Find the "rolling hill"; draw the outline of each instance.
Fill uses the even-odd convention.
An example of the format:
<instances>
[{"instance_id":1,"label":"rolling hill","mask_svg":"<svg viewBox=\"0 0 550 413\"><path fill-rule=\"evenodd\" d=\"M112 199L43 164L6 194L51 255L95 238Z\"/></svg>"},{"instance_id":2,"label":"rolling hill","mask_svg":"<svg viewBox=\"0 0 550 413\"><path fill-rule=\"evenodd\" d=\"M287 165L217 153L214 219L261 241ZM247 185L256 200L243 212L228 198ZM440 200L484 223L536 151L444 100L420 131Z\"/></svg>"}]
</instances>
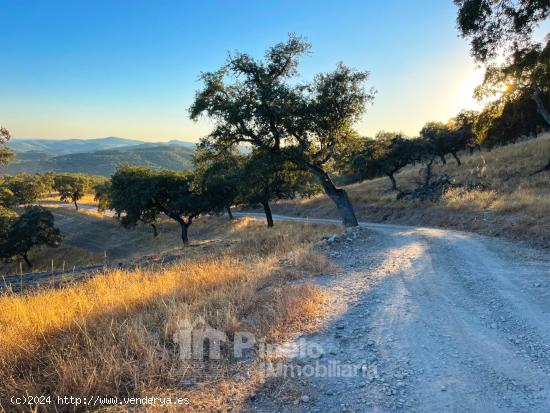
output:
<instances>
[{"instance_id":1,"label":"rolling hill","mask_svg":"<svg viewBox=\"0 0 550 413\"><path fill-rule=\"evenodd\" d=\"M194 150L191 145L173 144L160 144L144 143L142 144L132 144L117 148L100 150L89 152L72 153L58 155L48 151L35 149L17 153L16 159L7 167L6 172L12 174L23 172L33 173L50 171L59 172L79 172L105 176L110 176L120 164L125 164L145 166L155 169L162 169L185 170L192 169L191 160Z\"/></svg>"},{"instance_id":2,"label":"rolling hill","mask_svg":"<svg viewBox=\"0 0 550 413\"><path fill-rule=\"evenodd\" d=\"M28 152L43 152L57 155L90 152L101 150L112 149L145 144L146 142L137 140L114 137L104 137L106 138L90 139L20 139L15 138L10 141L8 146L17 153Z\"/></svg>"}]
</instances>

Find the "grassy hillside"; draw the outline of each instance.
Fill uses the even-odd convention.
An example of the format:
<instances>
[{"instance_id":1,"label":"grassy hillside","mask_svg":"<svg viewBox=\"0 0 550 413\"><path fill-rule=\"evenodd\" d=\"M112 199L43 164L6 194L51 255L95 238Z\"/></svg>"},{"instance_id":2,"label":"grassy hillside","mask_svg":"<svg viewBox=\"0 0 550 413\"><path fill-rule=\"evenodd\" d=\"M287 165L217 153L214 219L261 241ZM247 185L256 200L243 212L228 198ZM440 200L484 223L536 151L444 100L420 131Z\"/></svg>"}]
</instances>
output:
<instances>
[{"instance_id":1,"label":"grassy hillside","mask_svg":"<svg viewBox=\"0 0 550 413\"><path fill-rule=\"evenodd\" d=\"M247 219L230 221L215 217L193 226L204 235L203 241L185 249L179 260L168 265L109 270L83 282L67 285L59 289L44 288L22 295L0 294L0 374L4 383L0 388L0 406L10 406L10 397L27 394L68 395L81 398L93 395L126 396L187 397L191 404L181 411L227 411L228 405L241 412L248 397L261 386L258 361L248 360L233 362L226 356L223 361L210 360L203 363L180 359L173 337L183 320L193 321L199 315L211 326L232 337L235 331L250 331L257 339L265 339L272 343L280 342L296 331L315 331L318 317L330 310L329 294L321 288L299 280L318 273L332 274L335 270L324 255L312 249L312 243L335 229L328 226L282 223L269 230L263 222ZM74 406L43 405L40 411L73 411ZM84 225L99 238L103 229L94 221ZM108 409L114 412L127 411L127 407L116 405ZM144 247L137 237L133 245L137 249ZM65 211L59 212L68 218L78 218ZM85 231L74 223L70 227L76 231ZM167 411L158 407L150 411Z\"/></svg>"},{"instance_id":2,"label":"grassy hillside","mask_svg":"<svg viewBox=\"0 0 550 413\"><path fill-rule=\"evenodd\" d=\"M49 171L60 172L79 172L105 176L110 176L120 164L125 163L136 165L147 166L154 169L164 169L183 170L191 168L191 159L194 149L181 145L171 145L161 144L157 145L147 144L92 152L57 155L42 151L33 151L18 153L16 158L7 168L6 173L11 174L22 172L32 173Z\"/></svg>"},{"instance_id":3,"label":"grassy hillside","mask_svg":"<svg viewBox=\"0 0 550 413\"><path fill-rule=\"evenodd\" d=\"M396 192L390 191L390 181L386 178L374 179L346 187L359 218L370 221L444 227L477 232L482 234L529 241L550 248L550 172L544 172L531 177L530 173L547 164L550 154L550 132L536 138L472 155L462 154L463 164L460 168L450 159L447 165L438 164L435 168L436 175L449 174L455 183L468 186L449 190L437 201L396 200ZM338 217L337 212L326 196L321 195L310 199L280 202L272 208L275 212L306 216L327 217ZM396 176L399 189L416 188L424 169L417 166L407 168Z\"/></svg>"}]
</instances>

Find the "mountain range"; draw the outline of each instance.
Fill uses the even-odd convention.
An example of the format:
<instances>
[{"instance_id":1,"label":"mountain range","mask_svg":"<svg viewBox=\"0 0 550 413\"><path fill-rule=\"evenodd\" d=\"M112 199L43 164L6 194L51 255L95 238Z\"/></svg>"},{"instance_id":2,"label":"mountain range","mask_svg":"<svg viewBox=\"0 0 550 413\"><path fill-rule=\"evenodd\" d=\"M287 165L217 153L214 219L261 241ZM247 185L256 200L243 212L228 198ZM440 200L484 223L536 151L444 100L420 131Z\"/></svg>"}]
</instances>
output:
<instances>
[{"instance_id":1,"label":"mountain range","mask_svg":"<svg viewBox=\"0 0 550 413\"><path fill-rule=\"evenodd\" d=\"M81 172L97 175L110 176L120 164L140 165L156 169L188 170L192 168L192 156L196 147L195 143L176 140L160 143L114 137L96 139L67 139L63 140L43 139L12 139L8 146L17 153L16 159L5 169L8 174L23 172L31 173L51 171L58 172Z\"/></svg>"}]
</instances>

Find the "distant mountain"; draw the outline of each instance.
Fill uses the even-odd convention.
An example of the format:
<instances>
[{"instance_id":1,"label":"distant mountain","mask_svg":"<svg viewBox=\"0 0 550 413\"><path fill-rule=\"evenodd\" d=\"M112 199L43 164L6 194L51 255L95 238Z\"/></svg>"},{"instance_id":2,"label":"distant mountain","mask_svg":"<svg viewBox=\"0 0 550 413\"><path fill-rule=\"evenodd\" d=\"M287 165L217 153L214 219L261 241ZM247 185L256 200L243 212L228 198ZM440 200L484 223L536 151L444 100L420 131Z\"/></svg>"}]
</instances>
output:
<instances>
[{"instance_id":1,"label":"distant mountain","mask_svg":"<svg viewBox=\"0 0 550 413\"><path fill-rule=\"evenodd\" d=\"M142 141L115 137L105 137L107 138L89 139L66 139L62 140L46 139L21 139L15 138L10 141L8 146L17 153L33 151L45 152L57 155L76 153L92 152L100 150L111 149L145 144L146 142Z\"/></svg>"},{"instance_id":2,"label":"distant mountain","mask_svg":"<svg viewBox=\"0 0 550 413\"><path fill-rule=\"evenodd\" d=\"M82 172L96 175L111 176L118 166L124 163L139 166L145 166L155 169L192 170L192 156L194 152L194 143L191 147L186 144L150 143L135 141L129 141L134 143L117 148L78 153L56 155L52 150L38 149L18 152L16 158L6 169L7 174L23 172L33 173L50 171L59 172ZM109 144L116 144L115 140Z\"/></svg>"}]
</instances>

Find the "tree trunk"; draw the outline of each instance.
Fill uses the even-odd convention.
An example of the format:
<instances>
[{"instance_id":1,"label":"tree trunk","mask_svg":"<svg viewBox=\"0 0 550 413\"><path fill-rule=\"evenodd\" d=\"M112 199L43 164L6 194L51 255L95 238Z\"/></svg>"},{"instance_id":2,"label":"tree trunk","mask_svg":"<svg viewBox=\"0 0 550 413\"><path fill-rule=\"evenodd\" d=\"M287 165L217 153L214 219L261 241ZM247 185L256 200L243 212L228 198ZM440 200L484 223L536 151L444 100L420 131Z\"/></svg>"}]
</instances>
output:
<instances>
[{"instance_id":1,"label":"tree trunk","mask_svg":"<svg viewBox=\"0 0 550 413\"><path fill-rule=\"evenodd\" d=\"M436 158L432 158L426 165L426 174L424 186L428 186L431 180L432 174L432 166L435 159Z\"/></svg>"},{"instance_id":2,"label":"tree trunk","mask_svg":"<svg viewBox=\"0 0 550 413\"><path fill-rule=\"evenodd\" d=\"M456 161L458 166L461 166L461 161L457 154L458 153L454 153L454 151L452 154Z\"/></svg>"},{"instance_id":3,"label":"tree trunk","mask_svg":"<svg viewBox=\"0 0 550 413\"><path fill-rule=\"evenodd\" d=\"M184 245L185 246L189 244L188 232L188 228L190 224L191 223L186 223L185 221L181 220L177 222L179 222L181 229L181 238Z\"/></svg>"},{"instance_id":4,"label":"tree trunk","mask_svg":"<svg viewBox=\"0 0 550 413\"><path fill-rule=\"evenodd\" d=\"M226 206L226 210L230 220L233 220L234 218L234 217L232 213L231 207L232 206L228 205Z\"/></svg>"},{"instance_id":5,"label":"tree trunk","mask_svg":"<svg viewBox=\"0 0 550 413\"><path fill-rule=\"evenodd\" d=\"M171 215L170 217L179 223L181 228L181 238L184 245L185 246L189 244L188 232L188 228L192 223L193 216L188 217L187 223L182 217L178 216Z\"/></svg>"},{"instance_id":6,"label":"tree trunk","mask_svg":"<svg viewBox=\"0 0 550 413\"><path fill-rule=\"evenodd\" d=\"M266 217L268 227L273 227L274 225L271 209L268 202L266 201L267 202L262 202L262 206L263 206Z\"/></svg>"},{"instance_id":7,"label":"tree trunk","mask_svg":"<svg viewBox=\"0 0 550 413\"><path fill-rule=\"evenodd\" d=\"M394 173L387 173L387 175L391 181L392 184L391 189L395 191L397 191L398 190L395 178L393 174Z\"/></svg>"},{"instance_id":8,"label":"tree trunk","mask_svg":"<svg viewBox=\"0 0 550 413\"><path fill-rule=\"evenodd\" d=\"M158 232L156 225L153 223L150 224L153 230L153 233L154 237L157 237L159 233Z\"/></svg>"},{"instance_id":9,"label":"tree trunk","mask_svg":"<svg viewBox=\"0 0 550 413\"><path fill-rule=\"evenodd\" d=\"M531 85L533 92L532 98L537 106L537 111L545 121L550 126L550 113L545 107L541 97L541 91L537 84L534 81ZM546 170L550 170L550 159L548 165L534 172L532 175L542 172Z\"/></svg>"},{"instance_id":10,"label":"tree trunk","mask_svg":"<svg viewBox=\"0 0 550 413\"><path fill-rule=\"evenodd\" d=\"M354 212L353 207L345 190L341 188L337 188L332 181L329 175L325 171L319 170L313 170L320 180L323 188L325 192L335 204L341 216L344 226L349 227L353 227L358 226L358 222Z\"/></svg>"},{"instance_id":11,"label":"tree trunk","mask_svg":"<svg viewBox=\"0 0 550 413\"><path fill-rule=\"evenodd\" d=\"M76 199L75 201L73 201L76 209L78 212L79 209Z\"/></svg>"},{"instance_id":12,"label":"tree trunk","mask_svg":"<svg viewBox=\"0 0 550 413\"><path fill-rule=\"evenodd\" d=\"M533 99L537 107L537 111L549 126L550 124L550 113L545 107L541 97L541 91L537 84L534 81L531 85L531 87L533 91L532 99Z\"/></svg>"},{"instance_id":13,"label":"tree trunk","mask_svg":"<svg viewBox=\"0 0 550 413\"><path fill-rule=\"evenodd\" d=\"M24 260L30 269L31 268L33 267L33 266L29 259L28 258L27 252L26 254L25 252L22 256Z\"/></svg>"}]
</instances>

